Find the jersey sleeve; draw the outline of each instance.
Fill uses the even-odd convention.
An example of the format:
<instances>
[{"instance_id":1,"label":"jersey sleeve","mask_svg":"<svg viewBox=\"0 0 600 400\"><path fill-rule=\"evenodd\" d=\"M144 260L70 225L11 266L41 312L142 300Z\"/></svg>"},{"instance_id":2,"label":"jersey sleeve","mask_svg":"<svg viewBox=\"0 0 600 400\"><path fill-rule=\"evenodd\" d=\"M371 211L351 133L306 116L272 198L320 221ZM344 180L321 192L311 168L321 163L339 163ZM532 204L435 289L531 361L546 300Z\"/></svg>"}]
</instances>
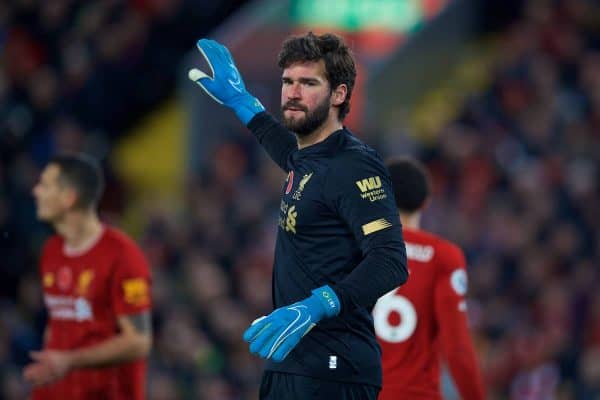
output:
<instances>
[{"instance_id":1,"label":"jersey sleeve","mask_svg":"<svg viewBox=\"0 0 600 400\"><path fill-rule=\"evenodd\" d=\"M254 117L247 126L256 137L262 146L277 165L286 172L288 172L287 161L290 154L297 149L297 142L294 134L286 129L281 123L277 121L269 114L265 112L261 112Z\"/></svg>"},{"instance_id":2,"label":"jersey sleeve","mask_svg":"<svg viewBox=\"0 0 600 400\"><path fill-rule=\"evenodd\" d=\"M114 311L116 315L122 315L132 314L151 309L151 280L149 266L141 250L132 242L124 242L118 259L112 284L112 294Z\"/></svg>"},{"instance_id":3,"label":"jersey sleeve","mask_svg":"<svg viewBox=\"0 0 600 400\"><path fill-rule=\"evenodd\" d=\"M468 284L466 269L466 262L463 252L456 246L446 242L442 242L438 251L441 267L435 283L435 312L439 327L441 349L455 383L461 396L465 400L481 400L485 398L483 385L475 352L469 330L466 312L466 295Z\"/></svg>"},{"instance_id":4,"label":"jersey sleeve","mask_svg":"<svg viewBox=\"0 0 600 400\"><path fill-rule=\"evenodd\" d=\"M324 190L326 200L349 228L362 251L363 259L344 280L332 286L342 303L342 312L361 306L372 307L379 297L404 283L407 277L406 254L398 213L396 208L390 179L387 170L377 155L373 153L353 151L346 154L338 159L328 172Z\"/></svg>"}]
</instances>

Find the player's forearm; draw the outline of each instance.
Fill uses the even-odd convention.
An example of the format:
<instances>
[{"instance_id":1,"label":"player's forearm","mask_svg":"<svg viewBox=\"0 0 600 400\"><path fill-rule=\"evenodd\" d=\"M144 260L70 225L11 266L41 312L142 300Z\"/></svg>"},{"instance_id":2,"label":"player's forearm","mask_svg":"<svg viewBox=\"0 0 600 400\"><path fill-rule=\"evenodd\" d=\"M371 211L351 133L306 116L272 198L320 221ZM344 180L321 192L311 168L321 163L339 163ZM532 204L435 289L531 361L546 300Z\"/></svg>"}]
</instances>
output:
<instances>
[{"instance_id":1,"label":"player's forearm","mask_svg":"<svg viewBox=\"0 0 600 400\"><path fill-rule=\"evenodd\" d=\"M256 137L261 145L263 146L271 158L283 169L287 172L286 167L287 156L297 148L297 143L294 135L282 126L282 125L266 112L263 112L256 115L249 123L248 127Z\"/></svg>"},{"instance_id":2,"label":"player's forearm","mask_svg":"<svg viewBox=\"0 0 600 400\"><path fill-rule=\"evenodd\" d=\"M483 385L474 351L471 345L469 347L454 350L447 358L447 362L451 373L459 392L464 400L481 400L485 399L485 394Z\"/></svg>"},{"instance_id":3,"label":"player's forearm","mask_svg":"<svg viewBox=\"0 0 600 400\"><path fill-rule=\"evenodd\" d=\"M485 398L482 380L476 354L471 337L466 316L464 311L459 311L458 307L448 307L448 305L456 304L456 300L451 296L444 296L438 295L436 298L436 311L440 326L440 341L443 355L447 363L452 376L461 395L464 400L481 400Z\"/></svg>"},{"instance_id":4,"label":"player's forearm","mask_svg":"<svg viewBox=\"0 0 600 400\"><path fill-rule=\"evenodd\" d=\"M151 338L149 335L135 334L121 334L93 346L77 350L70 352L70 359L71 369L99 367L111 365L134 360L145 357L150 353L151 345Z\"/></svg>"},{"instance_id":5,"label":"player's forearm","mask_svg":"<svg viewBox=\"0 0 600 400\"><path fill-rule=\"evenodd\" d=\"M406 282L408 275L406 254L401 239L398 243L391 243L391 247L382 247L371 250L359 265L340 283L331 287L339 297L341 304L341 312L350 311L358 307L368 307L374 305L378 298Z\"/></svg>"}]
</instances>

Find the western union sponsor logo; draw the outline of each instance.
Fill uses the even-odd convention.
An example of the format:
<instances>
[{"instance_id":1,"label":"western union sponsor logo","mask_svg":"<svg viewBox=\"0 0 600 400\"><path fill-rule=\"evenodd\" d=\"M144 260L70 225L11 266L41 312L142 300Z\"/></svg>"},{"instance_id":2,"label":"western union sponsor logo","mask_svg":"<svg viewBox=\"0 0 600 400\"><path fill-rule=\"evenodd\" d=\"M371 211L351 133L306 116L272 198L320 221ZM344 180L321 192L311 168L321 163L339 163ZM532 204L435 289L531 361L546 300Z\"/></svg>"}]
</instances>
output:
<instances>
[{"instance_id":1,"label":"western union sponsor logo","mask_svg":"<svg viewBox=\"0 0 600 400\"><path fill-rule=\"evenodd\" d=\"M381 188L382 185L381 180L379 176L374 176L376 177L371 177L356 181L356 184L362 193L380 188Z\"/></svg>"},{"instance_id":2,"label":"western union sponsor logo","mask_svg":"<svg viewBox=\"0 0 600 400\"><path fill-rule=\"evenodd\" d=\"M366 224L362 225L362 229L363 233L365 236L378 231L388 228L392 226L392 223L388 222L386 219L382 218L373 221Z\"/></svg>"},{"instance_id":3,"label":"western union sponsor logo","mask_svg":"<svg viewBox=\"0 0 600 400\"><path fill-rule=\"evenodd\" d=\"M372 202L379 200L381 200L387 198L387 196L385 193L385 189L381 188L380 189L374 190L369 192L363 193L360 195L362 199L367 199L371 201Z\"/></svg>"}]
</instances>

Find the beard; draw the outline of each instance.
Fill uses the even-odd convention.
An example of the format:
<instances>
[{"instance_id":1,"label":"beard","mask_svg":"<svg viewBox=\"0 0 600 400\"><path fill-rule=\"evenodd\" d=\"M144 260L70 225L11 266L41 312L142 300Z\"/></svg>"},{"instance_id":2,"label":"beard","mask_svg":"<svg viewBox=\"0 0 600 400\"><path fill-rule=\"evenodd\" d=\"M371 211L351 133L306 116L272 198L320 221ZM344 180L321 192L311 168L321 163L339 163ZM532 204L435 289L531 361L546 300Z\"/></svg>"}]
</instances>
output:
<instances>
[{"instance_id":1,"label":"beard","mask_svg":"<svg viewBox=\"0 0 600 400\"><path fill-rule=\"evenodd\" d=\"M285 127L296 134L300 137L304 137L309 135L319 128L328 118L330 106L329 102L329 98L325 98L313 111L308 111L308 109L298 103L291 101L283 105L281 110L282 112L282 120ZM292 118L285 118L285 111L289 108L300 109L305 113L305 117L300 119Z\"/></svg>"}]
</instances>

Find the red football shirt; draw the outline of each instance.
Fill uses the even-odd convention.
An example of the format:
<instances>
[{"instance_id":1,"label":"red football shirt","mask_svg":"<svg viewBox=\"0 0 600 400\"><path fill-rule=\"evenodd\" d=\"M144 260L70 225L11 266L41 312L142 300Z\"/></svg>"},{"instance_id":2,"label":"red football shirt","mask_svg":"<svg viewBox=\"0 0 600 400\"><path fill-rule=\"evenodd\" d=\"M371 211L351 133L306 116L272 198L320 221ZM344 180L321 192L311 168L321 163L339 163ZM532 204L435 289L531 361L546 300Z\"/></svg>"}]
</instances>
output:
<instances>
[{"instance_id":1,"label":"red football shirt","mask_svg":"<svg viewBox=\"0 0 600 400\"><path fill-rule=\"evenodd\" d=\"M48 314L46 349L64 350L85 348L111 338L118 332L118 317L149 310L151 306L150 291L150 274L148 265L141 251L131 239L116 229L105 227L101 236L90 248L77 254L66 253L63 239L57 235L50 238L43 248L40 264L44 299ZM33 400L141 400L145 398L145 385L146 363L141 359L115 366L74 370L57 383L34 390Z\"/></svg>"},{"instance_id":2,"label":"red football shirt","mask_svg":"<svg viewBox=\"0 0 600 400\"><path fill-rule=\"evenodd\" d=\"M457 246L430 233L416 230L404 229L409 271L409 277L407 283L379 299L373 311L376 333L382 349L383 387L378 400L417 399L441 399L440 388L440 361L446 361L463 400L479 400L484 398L483 386L468 327L465 298L467 283L464 254Z\"/></svg>"}]
</instances>

